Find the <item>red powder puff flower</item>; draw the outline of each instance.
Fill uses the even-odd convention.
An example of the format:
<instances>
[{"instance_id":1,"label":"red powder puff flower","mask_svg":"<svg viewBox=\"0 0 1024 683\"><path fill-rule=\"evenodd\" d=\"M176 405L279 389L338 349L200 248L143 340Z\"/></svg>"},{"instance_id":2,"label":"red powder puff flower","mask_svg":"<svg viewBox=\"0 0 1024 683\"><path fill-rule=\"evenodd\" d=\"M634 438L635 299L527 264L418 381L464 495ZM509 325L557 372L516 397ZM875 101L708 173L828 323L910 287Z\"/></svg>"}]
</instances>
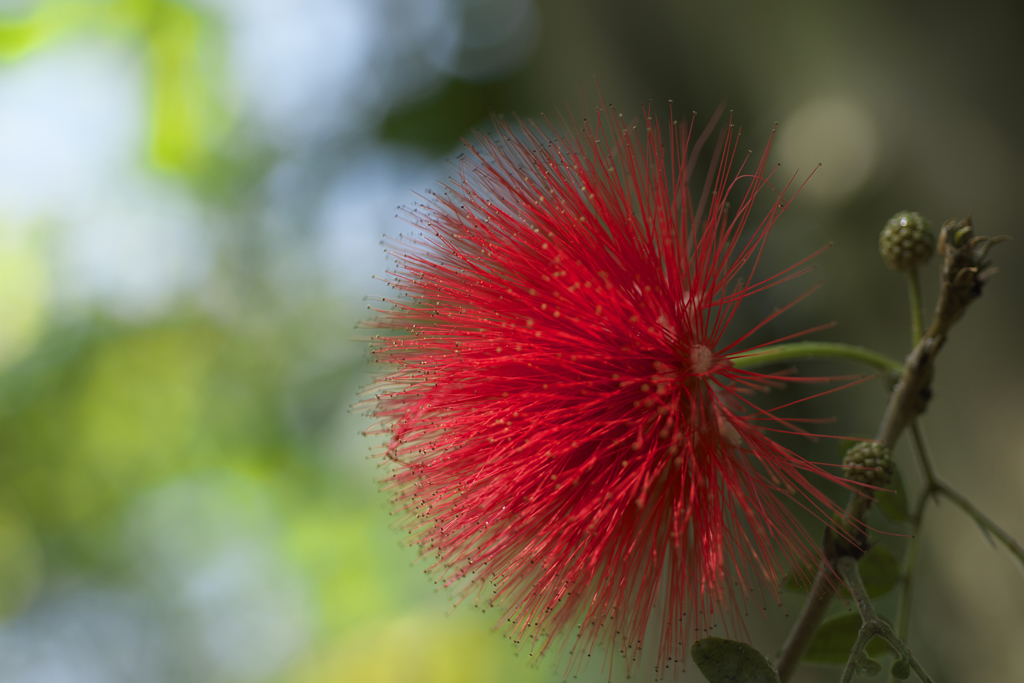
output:
<instances>
[{"instance_id":1,"label":"red powder puff flower","mask_svg":"<svg viewBox=\"0 0 1024 683\"><path fill-rule=\"evenodd\" d=\"M418 231L389 247L396 263L392 285L401 295L369 325L387 331L374 338L375 360L390 367L372 388L393 474L386 482L402 519L398 523L433 561L427 571L484 607L500 606L509 635L532 654L568 650L574 667L600 643L625 655L627 668L640 652L649 621L660 622L656 669L684 662L689 643L717 623L737 631L736 616L746 599L777 595L783 569L814 553L814 542L782 502L794 498L823 517L837 508L804 477L807 472L837 480L765 435L796 428L748 400L750 390L778 384L778 379L735 367L728 359L769 319L723 343L726 329L743 299L797 274L794 268L761 280L753 276L765 239L784 206L780 196L757 224L748 226L755 196L767 183L767 148L753 173L741 174L733 125L721 131L710 174L695 206L688 187L696 153L713 128L689 145L689 132L674 125L665 151L657 122L647 115L638 132L605 107L573 137L548 136L532 125L516 130L499 121L496 139L482 137L444 192L410 214Z\"/></svg>"}]
</instances>

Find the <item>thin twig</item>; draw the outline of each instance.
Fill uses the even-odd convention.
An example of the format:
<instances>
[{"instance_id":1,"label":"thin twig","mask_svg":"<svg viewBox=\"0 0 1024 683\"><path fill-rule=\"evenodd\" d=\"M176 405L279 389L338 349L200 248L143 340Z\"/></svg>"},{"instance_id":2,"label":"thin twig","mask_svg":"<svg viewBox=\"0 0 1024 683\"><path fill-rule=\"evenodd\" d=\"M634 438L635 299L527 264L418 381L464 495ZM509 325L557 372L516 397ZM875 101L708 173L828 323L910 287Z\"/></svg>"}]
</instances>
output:
<instances>
[{"instance_id":1,"label":"thin twig","mask_svg":"<svg viewBox=\"0 0 1024 683\"><path fill-rule=\"evenodd\" d=\"M933 491L937 477L920 425L919 421L915 419L911 423L911 436L910 445L917 461L922 470L922 475L925 480L927 488L926 496Z\"/></svg>"},{"instance_id":2,"label":"thin twig","mask_svg":"<svg viewBox=\"0 0 1024 683\"><path fill-rule=\"evenodd\" d=\"M1024 547L965 497L954 489L937 475L928 452L919 423L915 420L911 425L911 445L926 478L925 498L938 494L947 498L959 507L975 521L982 529L991 534L1003 544L1016 560L1020 569L1024 572Z\"/></svg>"},{"instance_id":3,"label":"thin twig","mask_svg":"<svg viewBox=\"0 0 1024 683\"><path fill-rule=\"evenodd\" d=\"M856 662L863 650L874 636L881 636L890 644L900 658L906 660L912 669L924 683L931 683L931 680L911 651L887 623L880 619L874 609L860 576L857 561L853 557L846 556L838 558L835 567L854 597L862 618L862 625L854 648L845 668L841 683L850 683L856 670Z\"/></svg>"},{"instance_id":4,"label":"thin twig","mask_svg":"<svg viewBox=\"0 0 1024 683\"><path fill-rule=\"evenodd\" d=\"M856 657L865 650L868 644L875 634L869 629L862 626L859 632L853 648L852 653L845 666L839 683L851 683L856 672Z\"/></svg>"},{"instance_id":5,"label":"thin twig","mask_svg":"<svg viewBox=\"0 0 1024 683\"><path fill-rule=\"evenodd\" d=\"M1024 549L1017 541L982 512L970 501L943 482L939 480L934 483L936 492L946 497L959 507L973 519L980 526L1001 542L1010 552L1016 560L1020 569L1024 570Z\"/></svg>"},{"instance_id":6,"label":"thin twig","mask_svg":"<svg viewBox=\"0 0 1024 683\"><path fill-rule=\"evenodd\" d=\"M906 642L909 630L909 619L912 597L913 575L919 548L919 535L924 512L928 502L934 495L943 495L957 505L981 526L984 531L993 535L1006 547L1017 561L1018 568L1024 573L1024 548L1010 535L982 512L965 497L954 490L937 476L932 462L918 420L911 422L911 448L921 468L926 485L911 520L912 536L907 548L901 579L903 590L899 607L897 626L897 637ZM894 677L889 680L895 683Z\"/></svg>"}]
</instances>

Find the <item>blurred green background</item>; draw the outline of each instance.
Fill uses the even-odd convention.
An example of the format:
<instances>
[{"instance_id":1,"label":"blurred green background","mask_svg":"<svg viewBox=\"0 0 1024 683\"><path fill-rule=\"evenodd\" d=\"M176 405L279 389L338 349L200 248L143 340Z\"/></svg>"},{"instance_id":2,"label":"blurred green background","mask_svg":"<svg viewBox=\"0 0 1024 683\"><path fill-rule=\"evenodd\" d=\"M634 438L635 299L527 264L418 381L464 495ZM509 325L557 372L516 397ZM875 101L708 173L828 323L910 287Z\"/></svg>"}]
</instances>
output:
<instances>
[{"instance_id":1,"label":"blurred green background","mask_svg":"<svg viewBox=\"0 0 1024 683\"><path fill-rule=\"evenodd\" d=\"M463 138L497 112L533 117L599 101L595 86L629 118L651 100L656 113L697 111L701 122L725 99L753 149L761 148L778 120L773 156L786 176L824 164L772 234L768 268L790 263L831 242L818 264L822 289L768 331L780 335L835 319L840 326L816 337L867 344L896 356L906 353L909 333L903 283L876 258L877 232L896 210L917 209L936 223L972 212L980 233L1019 235L1024 191L1024 11L1019 3L862 3L556 0L8 0L0 5L0 682L73 683L146 681L436 683L561 680L554 662L533 663L491 630L492 619L438 591L391 528L362 414L348 410L369 372L356 325L387 266L378 240L403 229L394 209L446 177ZM1023 281L1019 243L997 250L1001 273L954 333L941 358L932 407L925 420L939 471L1017 537L1024 538ZM1024 669L1024 576L948 503L927 517L910 643L938 681L1017 681ZM883 408L885 392L877 380L815 403L808 414L838 416L830 433L871 434ZM753 640L767 653L777 649L792 618L771 610L747 619ZM746 314L752 320L803 290L782 287ZM799 681L837 680L837 671L805 666ZM831 444L801 444L808 457L835 460ZM602 682L609 676L594 665L579 677ZM935 264L924 276L926 294L934 297ZM905 477L916 482L908 453L900 452ZM823 363L808 372L846 372Z\"/></svg>"}]
</instances>

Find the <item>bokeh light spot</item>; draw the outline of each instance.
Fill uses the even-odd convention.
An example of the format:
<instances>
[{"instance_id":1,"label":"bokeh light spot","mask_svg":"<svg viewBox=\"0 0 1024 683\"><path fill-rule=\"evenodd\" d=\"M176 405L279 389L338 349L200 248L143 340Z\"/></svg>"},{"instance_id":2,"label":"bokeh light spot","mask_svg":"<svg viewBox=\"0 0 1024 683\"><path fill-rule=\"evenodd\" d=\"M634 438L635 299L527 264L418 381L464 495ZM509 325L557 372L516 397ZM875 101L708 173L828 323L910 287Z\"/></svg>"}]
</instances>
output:
<instances>
[{"instance_id":1,"label":"bokeh light spot","mask_svg":"<svg viewBox=\"0 0 1024 683\"><path fill-rule=\"evenodd\" d=\"M802 192L809 198L824 203L839 202L849 197L866 183L877 166L879 137L874 118L864 106L852 99L840 98L811 99L801 105L781 123L778 134L777 158L782 162L787 175L797 169L809 173L819 163L823 164Z\"/></svg>"}]
</instances>

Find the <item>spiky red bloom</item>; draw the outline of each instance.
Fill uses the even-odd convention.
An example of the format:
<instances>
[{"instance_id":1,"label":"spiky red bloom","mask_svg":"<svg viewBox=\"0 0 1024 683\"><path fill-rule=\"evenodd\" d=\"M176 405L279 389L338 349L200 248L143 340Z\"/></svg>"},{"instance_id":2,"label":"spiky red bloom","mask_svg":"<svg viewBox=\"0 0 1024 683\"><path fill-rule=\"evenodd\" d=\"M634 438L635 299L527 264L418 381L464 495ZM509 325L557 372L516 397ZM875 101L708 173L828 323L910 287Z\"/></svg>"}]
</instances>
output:
<instances>
[{"instance_id":1,"label":"spiky red bloom","mask_svg":"<svg viewBox=\"0 0 1024 683\"><path fill-rule=\"evenodd\" d=\"M665 152L656 121L646 116L639 134L606 109L574 137L546 136L535 127L498 125L499 141L483 137L444 192L411 214L422 234L404 238L388 249L397 262L392 286L402 294L369 325L391 331L375 338L375 359L391 367L373 388L394 474L387 483L411 539L436 560L428 569L445 585L460 585L463 597L476 593L478 605L501 606L511 636L537 654L560 642L577 661L601 642L635 660L652 613L660 623L656 668L684 661L691 640L716 623L735 629L734 615L754 591L777 596L782 570L815 545L780 499L796 498L819 513L836 507L805 479L805 472L835 478L773 441L765 432L793 427L748 401L749 390L778 381L730 363L753 329L720 343L737 307L746 297L795 274L794 269L760 280L753 275L765 238L784 206L779 196L765 218L746 228L756 193L766 185L767 148L752 173L739 174L733 125L722 131L704 192L695 206L688 189L695 146L674 124ZM729 195L736 212L727 217Z\"/></svg>"}]
</instances>

